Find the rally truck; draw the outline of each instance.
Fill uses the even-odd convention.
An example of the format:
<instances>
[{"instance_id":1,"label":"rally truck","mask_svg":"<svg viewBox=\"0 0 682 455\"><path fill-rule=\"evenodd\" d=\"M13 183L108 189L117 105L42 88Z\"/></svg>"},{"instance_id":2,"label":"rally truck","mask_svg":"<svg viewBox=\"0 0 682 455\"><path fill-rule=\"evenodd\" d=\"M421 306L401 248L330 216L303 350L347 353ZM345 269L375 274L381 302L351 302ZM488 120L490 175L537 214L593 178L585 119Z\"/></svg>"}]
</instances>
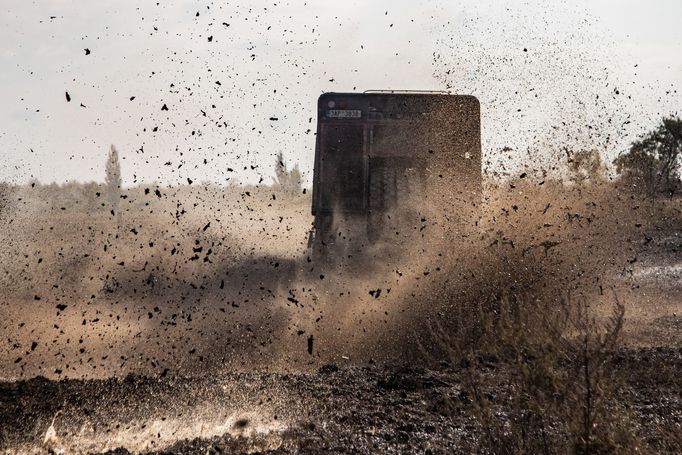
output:
<instances>
[{"instance_id":1,"label":"rally truck","mask_svg":"<svg viewBox=\"0 0 682 455\"><path fill-rule=\"evenodd\" d=\"M359 255L367 251L376 251L376 245L404 245L423 235L430 225L435 223L433 214L437 213L440 225L446 224L463 232L475 223L476 209L480 202L482 180L481 157L480 107L476 97L438 92L368 91L363 93L324 93L319 97L317 105L317 124L312 199L313 224L308 241L311 257L324 258Z\"/></svg>"}]
</instances>

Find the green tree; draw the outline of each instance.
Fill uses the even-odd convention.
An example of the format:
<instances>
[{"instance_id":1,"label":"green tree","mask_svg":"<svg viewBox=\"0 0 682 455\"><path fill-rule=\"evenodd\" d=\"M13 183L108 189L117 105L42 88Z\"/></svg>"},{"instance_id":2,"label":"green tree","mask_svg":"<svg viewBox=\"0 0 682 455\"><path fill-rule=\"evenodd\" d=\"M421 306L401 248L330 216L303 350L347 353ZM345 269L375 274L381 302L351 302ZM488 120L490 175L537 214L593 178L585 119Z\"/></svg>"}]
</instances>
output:
<instances>
[{"instance_id":1,"label":"green tree","mask_svg":"<svg viewBox=\"0 0 682 455\"><path fill-rule=\"evenodd\" d=\"M648 196L653 197L664 192L671 196L681 187L680 172L682 157L682 119L675 117L669 117L663 119L656 129L648 133L640 140L633 143L628 151L614 160L614 164L622 182L643 192Z\"/></svg>"}]
</instances>

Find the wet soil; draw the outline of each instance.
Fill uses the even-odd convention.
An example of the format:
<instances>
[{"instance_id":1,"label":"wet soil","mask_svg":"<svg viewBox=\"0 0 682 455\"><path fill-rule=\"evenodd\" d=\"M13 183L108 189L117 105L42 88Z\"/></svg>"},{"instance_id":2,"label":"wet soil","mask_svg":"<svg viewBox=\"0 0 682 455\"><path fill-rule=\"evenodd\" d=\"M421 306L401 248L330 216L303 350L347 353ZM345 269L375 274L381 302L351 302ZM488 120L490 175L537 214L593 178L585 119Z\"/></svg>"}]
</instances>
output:
<instances>
[{"instance_id":1,"label":"wet soil","mask_svg":"<svg viewBox=\"0 0 682 455\"><path fill-rule=\"evenodd\" d=\"M329 363L311 373L256 372L215 374L208 377L181 378L170 375L155 377L131 376L122 379L53 381L42 378L0 383L0 447L9 452L47 450L88 453L465 453L480 449L481 426L465 382L471 366L441 364L431 368L378 365L340 368ZM620 351L610 362L620 385L614 398L629 409L635 434L656 452L675 453L680 447L672 432L682 425L682 350L670 348L649 348ZM502 405L499 415L505 416L506 366L489 359L475 366L482 381L484 392L493 405Z\"/></svg>"}]
</instances>

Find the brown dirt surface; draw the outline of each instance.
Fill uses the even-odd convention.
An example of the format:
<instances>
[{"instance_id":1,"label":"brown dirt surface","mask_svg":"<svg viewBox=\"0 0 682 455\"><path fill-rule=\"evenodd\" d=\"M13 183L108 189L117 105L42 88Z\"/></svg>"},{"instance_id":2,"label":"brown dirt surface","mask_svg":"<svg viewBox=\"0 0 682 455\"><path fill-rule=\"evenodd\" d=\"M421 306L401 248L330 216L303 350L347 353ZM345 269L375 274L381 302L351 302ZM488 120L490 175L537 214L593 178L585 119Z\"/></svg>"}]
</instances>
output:
<instances>
[{"instance_id":1,"label":"brown dirt surface","mask_svg":"<svg viewBox=\"0 0 682 455\"><path fill-rule=\"evenodd\" d=\"M393 366L339 367L329 363L313 373L226 373L197 378L130 376L122 379L49 381L43 377L0 384L0 438L5 449L31 452L46 447L42 442L51 423L57 433L51 448L68 452L109 453L357 453L425 453L442 454L474 451L481 436L480 425L474 417L474 405L464 383L467 369L461 366L442 365L435 369ZM680 446L672 446L665 429L671 431L682 422L682 350L660 349L625 350L614 359L612 366L623 383L616 396L628 405L634 431L660 453L674 453ZM505 406L506 383L503 365L489 359L474 366L484 378L484 389L492 404L500 406L499 416L503 421L509 410Z\"/></svg>"}]
</instances>

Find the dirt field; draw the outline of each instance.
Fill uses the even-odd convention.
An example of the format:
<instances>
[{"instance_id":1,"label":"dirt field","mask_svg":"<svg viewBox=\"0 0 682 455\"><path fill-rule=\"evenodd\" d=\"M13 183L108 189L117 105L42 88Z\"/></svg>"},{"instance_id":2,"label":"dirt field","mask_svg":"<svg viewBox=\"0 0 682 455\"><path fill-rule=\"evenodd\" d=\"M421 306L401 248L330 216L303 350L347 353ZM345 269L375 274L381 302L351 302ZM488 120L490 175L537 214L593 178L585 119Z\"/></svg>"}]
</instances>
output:
<instances>
[{"instance_id":1,"label":"dirt field","mask_svg":"<svg viewBox=\"0 0 682 455\"><path fill-rule=\"evenodd\" d=\"M462 237L454 250L449 240L408 247L408 254L395 260L325 269L308 262L305 240L310 221L307 198L279 199L266 189L163 189L162 196L130 194L121 226L104 210L85 211L79 204L42 200L25 187L15 199L14 209L3 217L0 313L0 376L0 448L9 453L63 449L67 452L147 452L196 453L205 451L295 453L446 453L490 450L489 429L480 406L485 401L499 422L513 422L514 367L482 348L472 359L450 346L443 354L438 333L469 329L461 321L500 313L499 303L540 302L548 312L559 311L561 301L583 301L595 321L606 321L617 301L626 310L619 348L603 360L613 394L602 401L626 418L642 449L674 453L682 447L675 437L682 424L682 273L681 200L648 202L586 190L578 195L558 187L539 191L522 182L490 193L477 237ZM548 425L554 441L568 440L564 428ZM423 223L425 232L437 232L438 220ZM476 389L486 400L471 396Z\"/></svg>"},{"instance_id":2,"label":"dirt field","mask_svg":"<svg viewBox=\"0 0 682 455\"><path fill-rule=\"evenodd\" d=\"M67 452L216 453L425 453L441 454L476 451L482 432L471 399L463 383L466 372L461 366L442 366L437 369L377 366L339 368L331 363L310 374L254 373L229 373L196 379L136 377L92 381L70 380L55 382L40 378L1 385L3 437L6 444L20 451L40 450L47 430L53 423L56 433L52 446L64 448ZM624 351L613 366L624 383L617 397L631 404L629 422L643 439L650 441L654 450L674 453L675 447L666 446L666 431L673 432L682 421L681 379L682 351L673 349L642 349ZM486 391L494 401L506 393L501 364L486 362L475 367L486 377Z\"/></svg>"}]
</instances>

